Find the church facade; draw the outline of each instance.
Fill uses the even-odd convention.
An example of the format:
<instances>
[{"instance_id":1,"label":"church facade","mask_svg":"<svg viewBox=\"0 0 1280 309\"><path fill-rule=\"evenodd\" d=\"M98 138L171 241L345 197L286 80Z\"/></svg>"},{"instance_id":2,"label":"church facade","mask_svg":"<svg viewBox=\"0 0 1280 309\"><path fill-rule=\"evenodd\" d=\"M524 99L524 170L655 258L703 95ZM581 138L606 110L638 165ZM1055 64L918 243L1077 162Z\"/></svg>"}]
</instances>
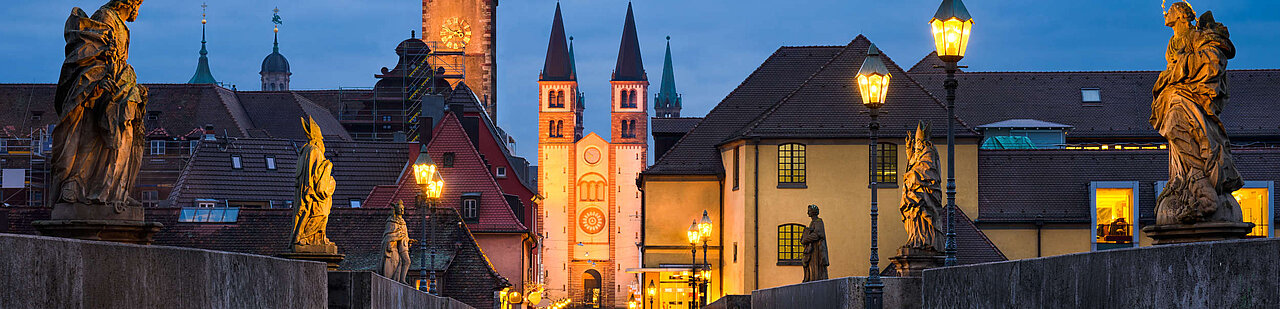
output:
<instances>
[{"instance_id":1,"label":"church facade","mask_svg":"<svg viewBox=\"0 0 1280 309\"><path fill-rule=\"evenodd\" d=\"M567 299L591 307L624 307L631 293L639 291L638 276L625 270L639 266L640 254L641 200L635 179L646 167L648 146L646 135L648 124L647 100L649 83L643 67L632 10L628 6L618 60L611 81L611 128L608 141L595 133L582 134L584 101L578 86L571 48L567 43L560 9L557 5L544 66L539 81L539 134L538 174L539 192L543 199L539 222L544 232L542 261L546 296L550 299Z\"/></svg>"}]
</instances>

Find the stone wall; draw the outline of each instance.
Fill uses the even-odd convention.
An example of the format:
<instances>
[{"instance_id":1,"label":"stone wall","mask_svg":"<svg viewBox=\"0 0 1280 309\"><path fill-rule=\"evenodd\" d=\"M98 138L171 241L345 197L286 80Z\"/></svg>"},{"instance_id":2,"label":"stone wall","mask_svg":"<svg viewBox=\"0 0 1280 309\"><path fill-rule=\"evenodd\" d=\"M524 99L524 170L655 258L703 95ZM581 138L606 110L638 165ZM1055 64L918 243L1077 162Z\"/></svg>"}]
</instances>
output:
<instances>
[{"instance_id":1,"label":"stone wall","mask_svg":"<svg viewBox=\"0 0 1280 309\"><path fill-rule=\"evenodd\" d=\"M784 286L753 291L751 297L751 308L756 309L789 308L830 308L859 309L864 308L864 287L865 277L844 277L838 278ZM884 277L884 297L883 308L919 309L921 305L921 278Z\"/></svg>"},{"instance_id":2,"label":"stone wall","mask_svg":"<svg viewBox=\"0 0 1280 309\"><path fill-rule=\"evenodd\" d=\"M1134 248L927 270L924 275L924 308L1264 308L1280 304L1280 264L1275 260L1280 251L1280 239L1258 239Z\"/></svg>"},{"instance_id":3,"label":"stone wall","mask_svg":"<svg viewBox=\"0 0 1280 309\"><path fill-rule=\"evenodd\" d=\"M325 263L296 261L256 255L163 246L145 246L26 235L0 234L0 288L0 308L326 308L327 302Z\"/></svg>"},{"instance_id":4,"label":"stone wall","mask_svg":"<svg viewBox=\"0 0 1280 309\"><path fill-rule=\"evenodd\" d=\"M328 274L329 308L413 308L436 309L472 309L474 308L454 299L432 295L417 290L412 287L370 272L335 271Z\"/></svg>"},{"instance_id":5,"label":"stone wall","mask_svg":"<svg viewBox=\"0 0 1280 309\"><path fill-rule=\"evenodd\" d=\"M751 309L751 295L726 295L707 305L704 309Z\"/></svg>"}]
</instances>

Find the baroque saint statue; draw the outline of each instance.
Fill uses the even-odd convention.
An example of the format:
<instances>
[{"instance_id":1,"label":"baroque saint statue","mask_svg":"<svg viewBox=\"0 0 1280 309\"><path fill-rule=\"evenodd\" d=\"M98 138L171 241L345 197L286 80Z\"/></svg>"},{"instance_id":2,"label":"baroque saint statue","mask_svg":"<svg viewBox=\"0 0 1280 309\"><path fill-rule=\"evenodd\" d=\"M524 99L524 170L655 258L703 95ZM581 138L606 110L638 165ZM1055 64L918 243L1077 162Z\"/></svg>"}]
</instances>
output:
<instances>
[{"instance_id":1,"label":"baroque saint statue","mask_svg":"<svg viewBox=\"0 0 1280 309\"><path fill-rule=\"evenodd\" d=\"M944 210L942 200L941 179L939 169L939 155L931 140L930 127L920 122L913 135L906 138L907 154L907 168L902 180L903 190L900 208L908 241L901 248L911 250L918 250L935 255L943 248L943 236L939 219Z\"/></svg>"},{"instance_id":2,"label":"baroque saint statue","mask_svg":"<svg viewBox=\"0 0 1280 309\"><path fill-rule=\"evenodd\" d=\"M804 271L804 275L803 282L822 280L828 279L828 275L827 268L829 264L828 254L826 242L825 229L822 219L818 217L819 213L819 208L815 205L809 205L806 212L811 219L810 223L803 231L800 241L803 246L803 255L801 260Z\"/></svg>"},{"instance_id":3,"label":"baroque saint statue","mask_svg":"<svg viewBox=\"0 0 1280 309\"><path fill-rule=\"evenodd\" d=\"M1230 153L1230 143L1220 116L1228 100L1226 65L1236 52L1225 26L1215 21L1211 12L1207 12L1197 20L1192 7L1185 2L1175 2L1164 14L1165 25L1172 28L1174 33L1169 42L1166 52L1167 68L1161 72L1153 89L1150 123L1159 134L1166 138L1169 155L1169 181L1157 198L1155 210L1157 225L1192 224L1207 222L1242 222L1241 208L1231 193L1243 187L1243 182Z\"/></svg>"},{"instance_id":4,"label":"baroque saint statue","mask_svg":"<svg viewBox=\"0 0 1280 309\"><path fill-rule=\"evenodd\" d=\"M322 253L336 254L336 245L327 238L326 227L332 204L332 195L336 188L336 182L332 175L332 163L324 156L325 147L321 130L312 118L301 121L309 140L301 150L296 169L297 190L294 205L296 210L292 235L294 252Z\"/></svg>"},{"instance_id":5,"label":"baroque saint statue","mask_svg":"<svg viewBox=\"0 0 1280 309\"><path fill-rule=\"evenodd\" d=\"M399 282L405 282L410 265L410 258L409 249L411 240L409 238L406 223L403 217L405 210L402 200L394 204L392 213L388 218L383 240L383 252L384 254L380 269L383 276Z\"/></svg>"},{"instance_id":6,"label":"baroque saint statue","mask_svg":"<svg viewBox=\"0 0 1280 309\"><path fill-rule=\"evenodd\" d=\"M145 140L143 118L146 111L147 89L139 84L133 68L127 62L129 55L130 31L126 23L136 21L142 0L111 0L89 17L80 7L73 8L64 28L66 58L63 63L55 95L54 108L61 117L53 131L52 146L52 167L53 179L49 189L50 204L54 206L53 219L86 219L143 221L142 205L130 196L138 174Z\"/></svg>"}]
</instances>

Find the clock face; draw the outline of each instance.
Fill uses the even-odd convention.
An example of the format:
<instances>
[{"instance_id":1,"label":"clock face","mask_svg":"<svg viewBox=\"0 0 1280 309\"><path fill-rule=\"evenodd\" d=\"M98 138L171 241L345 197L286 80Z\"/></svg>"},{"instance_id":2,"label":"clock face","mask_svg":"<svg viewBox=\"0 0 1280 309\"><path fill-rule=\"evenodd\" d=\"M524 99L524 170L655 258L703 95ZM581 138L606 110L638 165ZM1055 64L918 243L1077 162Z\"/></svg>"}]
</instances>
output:
<instances>
[{"instance_id":1,"label":"clock face","mask_svg":"<svg viewBox=\"0 0 1280 309\"><path fill-rule=\"evenodd\" d=\"M584 210L580 213L578 219L580 228L585 232L589 234L595 234L601 232L604 228L605 222L604 213L598 208L592 207Z\"/></svg>"},{"instance_id":2,"label":"clock face","mask_svg":"<svg viewBox=\"0 0 1280 309\"><path fill-rule=\"evenodd\" d=\"M468 44L471 38L471 27L466 21L457 17L453 17L444 21L441 26L440 38L447 48L454 49L462 49Z\"/></svg>"},{"instance_id":3,"label":"clock face","mask_svg":"<svg viewBox=\"0 0 1280 309\"><path fill-rule=\"evenodd\" d=\"M584 156L584 160L589 164L597 164L601 158L601 154L598 148L589 148L585 151Z\"/></svg>"}]
</instances>

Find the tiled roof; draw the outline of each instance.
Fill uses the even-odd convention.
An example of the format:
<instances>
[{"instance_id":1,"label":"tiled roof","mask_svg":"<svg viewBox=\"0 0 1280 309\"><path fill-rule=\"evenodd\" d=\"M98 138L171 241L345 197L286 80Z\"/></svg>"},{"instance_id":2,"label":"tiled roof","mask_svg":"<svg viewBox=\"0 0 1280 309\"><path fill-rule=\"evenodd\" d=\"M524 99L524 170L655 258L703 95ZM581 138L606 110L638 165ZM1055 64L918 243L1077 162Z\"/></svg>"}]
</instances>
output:
<instances>
[{"instance_id":1,"label":"tiled roof","mask_svg":"<svg viewBox=\"0 0 1280 309\"><path fill-rule=\"evenodd\" d=\"M656 134L663 133L676 133L683 134L687 133L695 127L704 118L693 117L665 118L655 117L650 120L652 132Z\"/></svg>"},{"instance_id":2,"label":"tiled roof","mask_svg":"<svg viewBox=\"0 0 1280 309\"><path fill-rule=\"evenodd\" d=\"M927 55L910 68L907 72L912 74L919 73L946 73L943 67L946 63L939 58L936 51L934 51ZM956 69L960 72L964 72L960 69Z\"/></svg>"},{"instance_id":3,"label":"tiled roof","mask_svg":"<svg viewBox=\"0 0 1280 309\"><path fill-rule=\"evenodd\" d=\"M1138 200L1141 219L1150 220L1154 218L1153 211L1157 194L1153 183L1168 180L1168 159L1166 150L980 150L978 161L979 223L1006 222L1033 222L1038 219L1048 222L1090 223L1091 207L1089 199L1089 184L1094 181L1139 181ZM1280 181L1280 148L1254 148L1250 149L1236 149L1231 152L1245 181ZM1273 192L1279 200L1280 192Z\"/></svg>"},{"instance_id":4,"label":"tiled roof","mask_svg":"<svg viewBox=\"0 0 1280 309\"><path fill-rule=\"evenodd\" d=\"M645 174L718 174L723 172L716 145L737 138L788 138L792 137L837 138L867 136L867 117L859 113L864 112L853 78L862 62L870 42L860 35L846 46L781 47L767 59L666 154ZM905 135L921 120L932 121L934 130L945 130L946 111L943 105L909 77L895 64L885 56L887 64L896 78L892 79L889 103L882 108L881 135ZM968 129L965 121L959 121L959 136L976 136L976 132Z\"/></svg>"},{"instance_id":5,"label":"tiled roof","mask_svg":"<svg viewBox=\"0 0 1280 309\"><path fill-rule=\"evenodd\" d=\"M333 116L329 111L300 95L290 92L238 92L237 97L252 119L253 127L265 130L271 136L261 136L266 137L285 138L304 141L307 137L300 124L300 117L307 116L313 118L320 127L323 134L327 137L335 137L341 140L351 140L351 136Z\"/></svg>"},{"instance_id":6,"label":"tiled roof","mask_svg":"<svg viewBox=\"0 0 1280 309\"><path fill-rule=\"evenodd\" d=\"M956 74L959 82L956 103L956 112L959 117L971 123L992 123L1012 119L1028 118L1065 124L1075 127L1066 138L1089 139L1135 138L1163 141L1149 123L1151 92L1159 71L1098 71L1094 72L971 72ZM1280 138L1280 124L1274 116L1275 94L1280 92L1280 70L1233 70L1228 72L1230 87L1230 100L1221 116L1229 136L1236 138ZM910 76L941 99L945 94L943 87L944 74L918 74L913 72ZM1081 88L1098 88L1102 99L1098 106L1086 106L1082 101Z\"/></svg>"},{"instance_id":7,"label":"tiled roof","mask_svg":"<svg viewBox=\"0 0 1280 309\"><path fill-rule=\"evenodd\" d=\"M861 99L856 82L858 70L865 58L871 42L863 36L859 35L802 85L734 136L729 138L845 138L869 136L868 125L870 118L862 114L868 110L860 104ZM879 134L883 136L907 136L914 130L919 121L933 123L934 136L945 136L947 116L945 105L916 83L886 55L881 55L892 76L899 77L891 79L885 106L881 110ZM958 121L957 136L975 136L976 132L968 129L964 121Z\"/></svg>"},{"instance_id":8,"label":"tiled roof","mask_svg":"<svg viewBox=\"0 0 1280 309\"><path fill-rule=\"evenodd\" d=\"M843 46L815 46L811 47L780 47L737 87L707 114L703 121L699 123L648 170L645 174L713 174L722 173L722 166L716 146L804 82L804 77L811 76L841 50Z\"/></svg>"},{"instance_id":9,"label":"tiled roof","mask_svg":"<svg viewBox=\"0 0 1280 309\"><path fill-rule=\"evenodd\" d=\"M462 195L479 193L478 221L467 223L470 230L477 232L525 232L529 229L520 222L504 196L503 192L471 143L461 124L453 113L447 113L436 128L431 141L428 145L428 152L436 164L442 164L446 153L454 153L453 167L439 167L439 173L445 183L444 192L438 207L460 209ZM418 150L415 148L410 151L408 161L400 166L402 171L393 194L387 194L388 189L381 187L369 194L370 198L367 202L370 207L386 207L398 200L403 200L407 205L415 202L420 191L408 168L411 163L417 160Z\"/></svg>"},{"instance_id":10,"label":"tiled roof","mask_svg":"<svg viewBox=\"0 0 1280 309\"><path fill-rule=\"evenodd\" d=\"M295 165L301 143L285 139L227 138L214 141L201 141L196 152L180 177L169 199L173 206L193 206L196 199L213 199L223 202L228 200L243 201L269 201L279 207L286 207L287 203L293 200L295 192ZM334 164L333 175L338 181L334 196L334 206L347 207L351 199L364 199L375 186L395 182L404 164L409 161L409 149L416 144L381 142L358 142L326 141L326 157ZM241 157L241 169L232 169L232 158L235 154ZM267 169L266 157L275 158L276 170Z\"/></svg>"}]
</instances>

